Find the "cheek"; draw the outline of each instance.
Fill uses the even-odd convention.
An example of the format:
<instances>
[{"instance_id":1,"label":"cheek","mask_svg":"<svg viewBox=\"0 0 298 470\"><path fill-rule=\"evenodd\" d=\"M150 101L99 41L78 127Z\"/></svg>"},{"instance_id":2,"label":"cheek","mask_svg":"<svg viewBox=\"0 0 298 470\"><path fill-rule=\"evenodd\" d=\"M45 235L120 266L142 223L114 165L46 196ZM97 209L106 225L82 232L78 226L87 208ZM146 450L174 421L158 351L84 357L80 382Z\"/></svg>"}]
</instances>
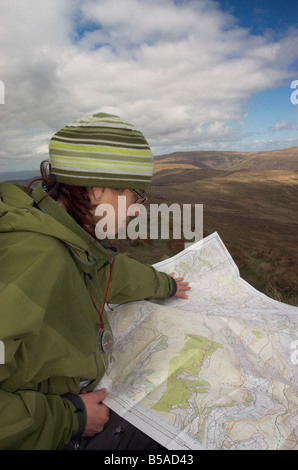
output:
<instances>
[{"instance_id":1,"label":"cheek","mask_svg":"<svg viewBox=\"0 0 298 470\"><path fill-rule=\"evenodd\" d=\"M128 217L134 217L138 216L140 212L139 205L137 204L132 204L128 207L127 212Z\"/></svg>"},{"instance_id":2,"label":"cheek","mask_svg":"<svg viewBox=\"0 0 298 470\"><path fill-rule=\"evenodd\" d=\"M132 202L132 199L129 194L129 196L120 195L122 196L118 196L118 200L116 201L115 202L114 206L116 209L115 214L116 212L116 222L120 224L120 221L126 221L131 217L132 217L136 216L139 211L139 209L138 211L139 205Z\"/></svg>"}]
</instances>

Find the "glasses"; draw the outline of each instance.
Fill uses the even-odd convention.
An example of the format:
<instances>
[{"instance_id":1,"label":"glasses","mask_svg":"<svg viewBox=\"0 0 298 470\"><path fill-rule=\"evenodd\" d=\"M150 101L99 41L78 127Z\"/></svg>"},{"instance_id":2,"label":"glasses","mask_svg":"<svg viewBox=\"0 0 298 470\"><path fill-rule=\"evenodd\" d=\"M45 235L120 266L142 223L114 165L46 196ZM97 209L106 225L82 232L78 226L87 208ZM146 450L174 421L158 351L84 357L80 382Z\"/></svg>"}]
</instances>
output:
<instances>
[{"instance_id":1,"label":"glasses","mask_svg":"<svg viewBox=\"0 0 298 470\"><path fill-rule=\"evenodd\" d=\"M148 198L139 192L134 189L129 189L134 195L135 196L135 200L134 203L143 204L148 200Z\"/></svg>"}]
</instances>

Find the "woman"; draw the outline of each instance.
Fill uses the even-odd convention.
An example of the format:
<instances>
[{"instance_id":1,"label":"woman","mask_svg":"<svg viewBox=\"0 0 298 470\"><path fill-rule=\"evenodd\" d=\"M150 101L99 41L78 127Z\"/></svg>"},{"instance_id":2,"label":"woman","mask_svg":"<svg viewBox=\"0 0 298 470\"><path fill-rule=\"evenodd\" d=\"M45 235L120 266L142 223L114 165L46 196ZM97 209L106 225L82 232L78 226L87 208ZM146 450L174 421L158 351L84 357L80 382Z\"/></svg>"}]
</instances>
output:
<instances>
[{"instance_id":1,"label":"woman","mask_svg":"<svg viewBox=\"0 0 298 470\"><path fill-rule=\"evenodd\" d=\"M119 303L149 298L164 299L174 294L185 299L189 284L165 274L116 252L108 241L96 239L96 209L102 204L109 204L114 208L116 232L117 228L118 195L125 196L127 208L139 198L143 203L143 196L138 192L150 186L153 172L153 158L148 144L141 132L117 116L100 113L71 123L56 133L50 141L50 173L43 162L41 166L41 183L31 191L5 182L1 185L2 197L0 203L0 290L1 294L0 336L5 348L5 364L0 365L0 449L70 449L74 448L121 449L150 449L159 448L156 443L113 413L102 402L107 394L106 390L92 391L104 374L112 349L113 339L104 306L106 302Z\"/></svg>"}]
</instances>

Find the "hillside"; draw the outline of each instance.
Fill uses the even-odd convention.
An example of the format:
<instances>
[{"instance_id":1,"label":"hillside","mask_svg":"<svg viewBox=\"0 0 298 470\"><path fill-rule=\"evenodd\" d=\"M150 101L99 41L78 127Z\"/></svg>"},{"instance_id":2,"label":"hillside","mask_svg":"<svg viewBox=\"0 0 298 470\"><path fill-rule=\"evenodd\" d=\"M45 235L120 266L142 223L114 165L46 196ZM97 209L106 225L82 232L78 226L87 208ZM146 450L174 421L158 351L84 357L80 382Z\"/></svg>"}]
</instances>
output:
<instances>
[{"instance_id":1,"label":"hillside","mask_svg":"<svg viewBox=\"0 0 298 470\"><path fill-rule=\"evenodd\" d=\"M298 171L298 147L264 152L238 152L216 151L204 151L176 152L170 154L155 156L155 171L158 172L169 168L171 169L179 167L207 170L234 170L245 169L253 171L285 170Z\"/></svg>"},{"instance_id":2,"label":"hillside","mask_svg":"<svg viewBox=\"0 0 298 470\"><path fill-rule=\"evenodd\" d=\"M175 202L182 204L203 204L204 237L217 231L230 252L240 271L242 277L259 290L275 299L298 306L298 254L297 250L298 230L298 148L270 152L239 153L227 152L185 152L156 157L155 172L152 186L146 193L149 197L149 203L161 204L163 202L169 205ZM134 242L121 242L120 248L143 262L153 263L165 256L170 256L184 248L183 242L178 240L164 241L148 241L138 240Z\"/></svg>"}]
</instances>

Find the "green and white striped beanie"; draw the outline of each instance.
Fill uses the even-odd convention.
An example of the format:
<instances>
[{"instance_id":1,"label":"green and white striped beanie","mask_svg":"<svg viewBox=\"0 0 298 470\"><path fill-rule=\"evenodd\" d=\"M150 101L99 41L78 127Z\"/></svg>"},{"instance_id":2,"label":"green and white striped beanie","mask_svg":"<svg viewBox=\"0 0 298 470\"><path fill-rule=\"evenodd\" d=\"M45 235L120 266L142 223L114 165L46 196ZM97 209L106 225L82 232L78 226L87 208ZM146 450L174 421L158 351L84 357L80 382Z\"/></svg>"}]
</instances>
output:
<instances>
[{"instance_id":1,"label":"green and white striped beanie","mask_svg":"<svg viewBox=\"0 0 298 470\"><path fill-rule=\"evenodd\" d=\"M145 189L150 185L153 173L153 156L148 143L141 132L135 129L135 127L117 116L104 113L100 113L74 121L59 131L52 137L49 147L51 172L56 177L56 182L79 186L88 186Z\"/></svg>"}]
</instances>

